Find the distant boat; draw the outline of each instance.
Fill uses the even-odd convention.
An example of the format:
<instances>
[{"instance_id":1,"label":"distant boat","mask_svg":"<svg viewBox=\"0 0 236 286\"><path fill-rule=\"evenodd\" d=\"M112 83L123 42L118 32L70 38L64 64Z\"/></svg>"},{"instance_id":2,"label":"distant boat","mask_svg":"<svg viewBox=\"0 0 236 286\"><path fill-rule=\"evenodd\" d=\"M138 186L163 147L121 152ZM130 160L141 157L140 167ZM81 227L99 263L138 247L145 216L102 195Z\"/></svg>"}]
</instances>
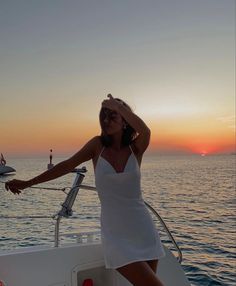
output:
<instances>
[{"instance_id":1,"label":"distant boat","mask_svg":"<svg viewBox=\"0 0 236 286\"><path fill-rule=\"evenodd\" d=\"M1 152L0 163L0 175L11 173L16 171L15 169L11 167L6 165L6 161L2 153Z\"/></svg>"},{"instance_id":2,"label":"distant boat","mask_svg":"<svg viewBox=\"0 0 236 286\"><path fill-rule=\"evenodd\" d=\"M0 175L6 174L10 173L15 172L17 171L13 168L9 166L4 165L0 165Z\"/></svg>"}]
</instances>

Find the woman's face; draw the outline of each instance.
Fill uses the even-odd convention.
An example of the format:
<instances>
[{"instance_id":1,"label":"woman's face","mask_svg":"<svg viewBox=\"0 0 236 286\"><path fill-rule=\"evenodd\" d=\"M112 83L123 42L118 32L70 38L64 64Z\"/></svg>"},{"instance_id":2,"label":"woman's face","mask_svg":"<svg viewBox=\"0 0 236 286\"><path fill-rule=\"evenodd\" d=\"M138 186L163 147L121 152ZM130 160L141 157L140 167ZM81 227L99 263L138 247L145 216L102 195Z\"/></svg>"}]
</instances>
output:
<instances>
[{"instance_id":1,"label":"woman's face","mask_svg":"<svg viewBox=\"0 0 236 286\"><path fill-rule=\"evenodd\" d=\"M123 131L124 121L121 115L114 111L110 110L106 108L102 108L100 115L100 121L102 129L107 135L111 135L121 131L122 129Z\"/></svg>"}]
</instances>

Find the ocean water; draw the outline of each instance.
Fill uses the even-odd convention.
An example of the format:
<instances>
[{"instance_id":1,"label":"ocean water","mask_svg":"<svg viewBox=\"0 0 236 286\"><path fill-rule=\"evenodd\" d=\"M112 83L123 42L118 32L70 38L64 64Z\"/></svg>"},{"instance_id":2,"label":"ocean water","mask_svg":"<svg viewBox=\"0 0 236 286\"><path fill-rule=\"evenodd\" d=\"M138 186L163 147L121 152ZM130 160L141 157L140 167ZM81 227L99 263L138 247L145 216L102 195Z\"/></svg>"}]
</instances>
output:
<instances>
[{"instance_id":1,"label":"ocean water","mask_svg":"<svg viewBox=\"0 0 236 286\"><path fill-rule=\"evenodd\" d=\"M181 249L183 254L182 266L192 284L197 286L212 285L226 285L231 286L236 285L236 253L235 249L236 235L235 205L236 199L235 183L236 179L236 157L232 155L212 156L203 157L194 155L182 156L146 155L143 160L142 167L142 186L144 199L154 207L163 218ZM37 245L53 244L54 236L54 222L50 217L60 210L60 204L65 200L65 194L60 191L50 191L34 189L24 190L20 196L4 191L4 184L0 183L0 250L4 250ZM72 218L62 220L59 233L75 233L84 231L99 230L100 205L96 192L81 189L73 207L74 213ZM48 158L28 158L26 159L14 159L8 160L8 165L14 166L17 171L16 175L10 176L0 176L2 182L15 178L28 179L42 172L46 169ZM73 173L50 182L42 184L42 186L59 188L70 187L75 176ZM94 185L93 167L90 161L83 164L88 169L83 184ZM164 242L169 243L158 221L154 218L160 229L161 236ZM61 235L61 242L65 243L71 239ZM26 218L33 215L38 216L45 216L45 218ZM54 158L54 163L61 161L65 158ZM8 219L7 216L24 217L16 219Z\"/></svg>"}]
</instances>

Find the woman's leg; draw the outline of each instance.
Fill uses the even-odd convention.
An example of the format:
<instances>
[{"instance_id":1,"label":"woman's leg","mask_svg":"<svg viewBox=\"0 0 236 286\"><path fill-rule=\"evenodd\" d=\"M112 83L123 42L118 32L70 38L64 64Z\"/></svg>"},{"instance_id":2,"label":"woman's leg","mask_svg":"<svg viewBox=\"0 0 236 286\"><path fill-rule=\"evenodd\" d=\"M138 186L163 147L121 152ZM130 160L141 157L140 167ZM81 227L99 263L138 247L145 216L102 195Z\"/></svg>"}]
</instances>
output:
<instances>
[{"instance_id":1,"label":"woman's leg","mask_svg":"<svg viewBox=\"0 0 236 286\"><path fill-rule=\"evenodd\" d=\"M158 260L157 259L155 260L150 260L146 261L151 268L154 272L155 274L157 272Z\"/></svg>"},{"instance_id":2,"label":"woman's leg","mask_svg":"<svg viewBox=\"0 0 236 286\"><path fill-rule=\"evenodd\" d=\"M121 267L116 269L119 273L123 275L129 282L135 286L146 286L144 285L153 286L164 286L164 285L158 278L153 271L148 263L144 261L140 261L142 262L135 262Z\"/></svg>"}]
</instances>

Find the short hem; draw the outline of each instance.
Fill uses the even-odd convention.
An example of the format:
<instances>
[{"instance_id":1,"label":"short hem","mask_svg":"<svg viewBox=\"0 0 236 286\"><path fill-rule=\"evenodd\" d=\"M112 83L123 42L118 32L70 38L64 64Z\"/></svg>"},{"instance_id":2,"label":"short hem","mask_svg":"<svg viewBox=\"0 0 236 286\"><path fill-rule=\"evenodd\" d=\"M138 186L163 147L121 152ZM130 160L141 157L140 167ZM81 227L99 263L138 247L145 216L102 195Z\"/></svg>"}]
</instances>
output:
<instances>
[{"instance_id":1,"label":"short hem","mask_svg":"<svg viewBox=\"0 0 236 286\"><path fill-rule=\"evenodd\" d=\"M130 264L135 262L139 262L144 261L142 262L153 260L158 260L164 257L165 257L166 254L164 253L159 256L157 256L150 258L139 258L125 262L121 264L114 266L109 266L105 265L105 268L108 269L115 269L115 270L119 268Z\"/></svg>"}]
</instances>

